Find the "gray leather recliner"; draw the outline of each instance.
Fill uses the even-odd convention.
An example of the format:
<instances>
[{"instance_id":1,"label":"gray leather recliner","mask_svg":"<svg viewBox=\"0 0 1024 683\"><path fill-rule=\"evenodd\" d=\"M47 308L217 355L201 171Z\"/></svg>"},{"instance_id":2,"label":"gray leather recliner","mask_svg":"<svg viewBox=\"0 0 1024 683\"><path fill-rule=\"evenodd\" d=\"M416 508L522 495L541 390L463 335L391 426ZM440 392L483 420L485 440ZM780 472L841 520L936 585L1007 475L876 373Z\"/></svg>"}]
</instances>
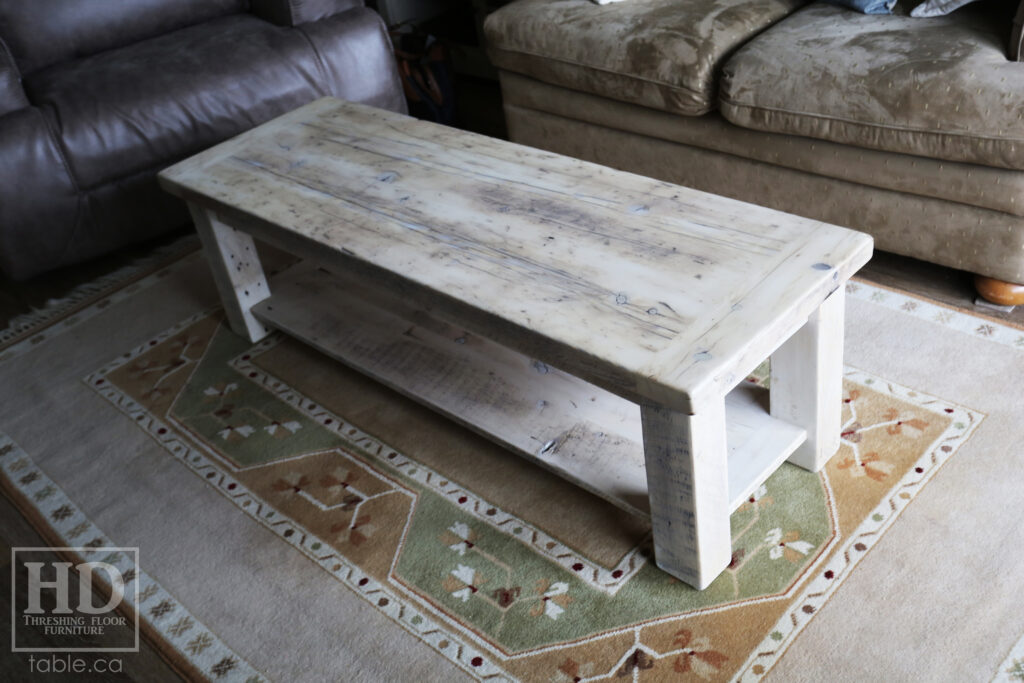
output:
<instances>
[{"instance_id":1,"label":"gray leather recliner","mask_svg":"<svg viewBox=\"0 0 1024 683\"><path fill-rule=\"evenodd\" d=\"M388 35L379 16L357 0L119 0L115 2L82 0L0 0L0 269L19 280L67 264L79 262L130 243L146 240L189 222L184 204L159 190L154 175L164 167L326 94L404 112L406 107Z\"/></svg>"}]
</instances>

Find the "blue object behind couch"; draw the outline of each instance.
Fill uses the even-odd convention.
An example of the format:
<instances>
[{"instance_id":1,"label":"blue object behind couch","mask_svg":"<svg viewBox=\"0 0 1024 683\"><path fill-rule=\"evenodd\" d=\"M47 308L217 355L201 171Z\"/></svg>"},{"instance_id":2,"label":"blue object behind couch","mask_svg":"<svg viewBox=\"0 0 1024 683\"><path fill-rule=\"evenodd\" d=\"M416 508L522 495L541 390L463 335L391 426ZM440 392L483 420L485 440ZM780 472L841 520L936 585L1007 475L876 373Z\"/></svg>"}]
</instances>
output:
<instances>
[{"instance_id":1,"label":"blue object behind couch","mask_svg":"<svg viewBox=\"0 0 1024 683\"><path fill-rule=\"evenodd\" d=\"M896 4L896 0L825 0L826 2L858 11L865 14L891 14L893 8Z\"/></svg>"}]
</instances>

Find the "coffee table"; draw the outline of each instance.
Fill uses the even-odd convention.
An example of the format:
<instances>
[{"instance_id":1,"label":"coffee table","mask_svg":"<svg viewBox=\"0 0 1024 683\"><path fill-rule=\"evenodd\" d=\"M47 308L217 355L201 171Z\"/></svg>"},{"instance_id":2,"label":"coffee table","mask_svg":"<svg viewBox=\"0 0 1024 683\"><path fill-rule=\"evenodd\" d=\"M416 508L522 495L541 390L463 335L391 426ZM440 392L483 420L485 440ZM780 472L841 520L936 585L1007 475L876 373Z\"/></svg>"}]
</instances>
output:
<instances>
[{"instance_id":1,"label":"coffee table","mask_svg":"<svg viewBox=\"0 0 1024 683\"><path fill-rule=\"evenodd\" d=\"M657 565L687 583L703 589L729 564L731 552L729 516L785 459L815 471L839 448L844 282L871 257L872 239L864 234L549 153L329 98L311 103L161 172L163 188L188 201L233 331L255 342L278 327L629 511L651 517ZM256 252L253 236L301 257L305 262L268 284ZM743 379L771 356L771 395Z\"/></svg>"}]
</instances>

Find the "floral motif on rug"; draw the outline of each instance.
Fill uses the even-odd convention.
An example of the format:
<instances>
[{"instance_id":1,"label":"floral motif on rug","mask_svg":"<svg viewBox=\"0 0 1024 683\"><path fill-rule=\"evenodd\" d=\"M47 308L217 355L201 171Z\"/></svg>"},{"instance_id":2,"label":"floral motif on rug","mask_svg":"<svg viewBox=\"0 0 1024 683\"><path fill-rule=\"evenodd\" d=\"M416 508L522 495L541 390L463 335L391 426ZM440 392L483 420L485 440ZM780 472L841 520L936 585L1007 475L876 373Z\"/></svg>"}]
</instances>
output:
<instances>
[{"instance_id":1,"label":"floral motif on rug","mask_svg":"<svg viewBox=\"0 0 1024 683\"><path fill-rule=\"evenodd\" d=\"M733 553L729 568L705 591L695 591L658 569L651 558L649 526L618 512L596 514L584 538L568 532L560 517L577 513L555 505L521 505L507 493L496 503L505 465L497 460L493 485L470 476L464 461L425 460L415 449L389 447L389 434L366 434L354 418L334 408L349 387L335 364L276 334L253 347L229 331L219 314L203 313L127 353L85 380L184 463L247 513L470 675L482 679L577 681L679 677L707 680L757 679L767 671L915 495L970 435L983 416L963 407L848 368L844 382L841 448L820 474L785 464L732 515ZM551 501L559 501L562 489L538 470Z\"/></svg>"}]
</instances>

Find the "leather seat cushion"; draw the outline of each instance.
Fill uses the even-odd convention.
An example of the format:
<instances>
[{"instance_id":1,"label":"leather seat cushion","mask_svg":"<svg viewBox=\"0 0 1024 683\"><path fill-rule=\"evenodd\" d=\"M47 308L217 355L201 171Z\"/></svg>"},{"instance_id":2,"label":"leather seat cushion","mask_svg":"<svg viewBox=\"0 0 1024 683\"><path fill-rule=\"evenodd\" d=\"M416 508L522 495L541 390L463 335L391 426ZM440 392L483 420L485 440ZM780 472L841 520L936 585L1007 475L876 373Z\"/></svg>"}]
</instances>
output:
<instances>
[{"instance_id":1,"label":"leather seat cushion","mask_svg":"<svg viewBox=\"0 0 1024 683\"><path fill-rule=\"evenodd\" d=\"M790 16L743 47L725 65L721 90L721 112L731 123L758 130L810 137L862 147L937 159L1024 170L1024 126L1020 123L1024 104L1024 68L1006 58L1007 23L1012 14L1001 2L972 4L948 16L924 19L898 15L864 15L827 4L815 4Z\"/></svg>"},{"instance_id":2,"label":"leather seat cushion","mask_svg":"<svg viewBox=\"0 0 1024 683\"><path fill-rule=\"evenodd\" d=\"M248 14L220 18L126 47L45 69L24 80L30 101L51 116L79 187L88 188L187 156L325 94L328 77L310 40L300 30L276 26Z\"/></svg>"},{"instance_id":3,"label":"leather seat cushion","mask_svg":"<svg viewBox=\"0 0 1024 683\"><path fill-rule=\"evenodd\" d=\"M701 115L716 107L716 76L727 56L750 38L805 4L807 0L632 0L600 6L588 0L518 0L488 16L485 27L489 53L496 66L557 85L680 114Z\"/></svg>"}]
</instances>

